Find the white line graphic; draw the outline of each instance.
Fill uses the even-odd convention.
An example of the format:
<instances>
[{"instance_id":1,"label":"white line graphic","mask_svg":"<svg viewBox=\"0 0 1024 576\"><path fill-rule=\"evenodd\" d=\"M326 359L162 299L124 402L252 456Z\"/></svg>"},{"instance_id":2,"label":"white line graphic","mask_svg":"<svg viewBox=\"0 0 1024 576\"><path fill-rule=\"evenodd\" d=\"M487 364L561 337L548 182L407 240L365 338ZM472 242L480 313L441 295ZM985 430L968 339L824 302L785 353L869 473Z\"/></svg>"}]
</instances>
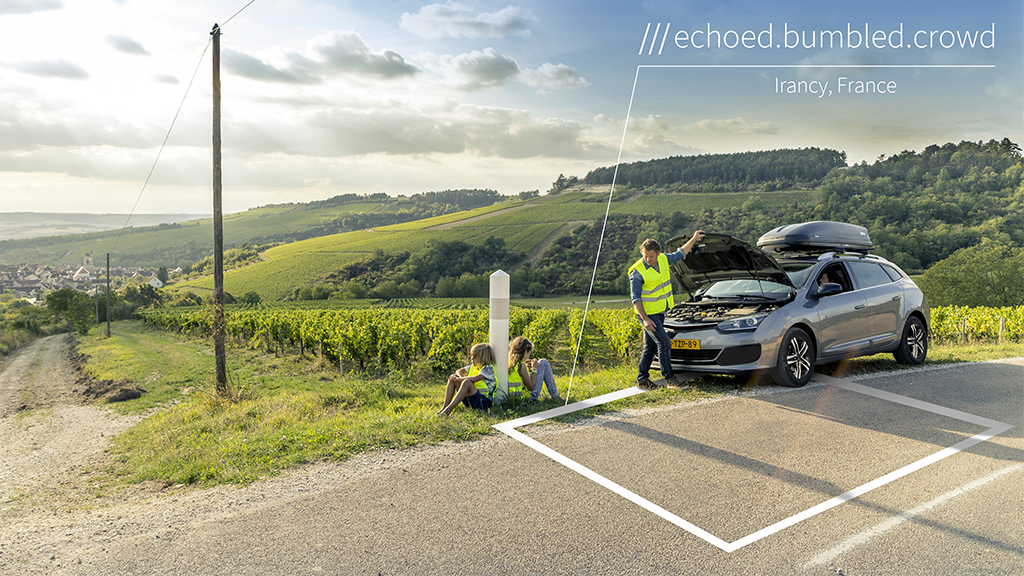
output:
<instances>
[{"instance_id":1,"label":"white line graphic","mask_svg":"<svg viewBox=\"0 0 1024 576\"><path fill-rule=\"evenodd\" d=\"M548 447L516 430L520 427L646 392L636 387L626 389L495 425L496 429L536 451L559 463L726 552L732 552L858 497L874 489L892 482L1013 428L1013 425L1000 422L828 376L816 375L814 379L828 385L936 414L983 426L989 426L988 430L885 475L733 542L727 542Z\"/></svg>"}]
</instances>

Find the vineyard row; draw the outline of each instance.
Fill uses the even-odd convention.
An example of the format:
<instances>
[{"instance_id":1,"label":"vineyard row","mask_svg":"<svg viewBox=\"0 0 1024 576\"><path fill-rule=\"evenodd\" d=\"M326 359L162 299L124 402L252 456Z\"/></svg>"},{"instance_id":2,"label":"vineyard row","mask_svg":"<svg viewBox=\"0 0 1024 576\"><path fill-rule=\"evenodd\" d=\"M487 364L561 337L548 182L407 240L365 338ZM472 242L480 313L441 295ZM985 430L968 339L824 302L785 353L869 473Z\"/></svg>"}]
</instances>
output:
<instances>
[{"instance_id":1,"label":"vineyard row","mask_svg":"<svg viewBox=\"0 0 1024 576\"><path fill-rule=\"evenodd\" d=\"M360 370L401 368L426 358L437 371L448 370L465 362L469 346L488 339L489 319L487 308L429 310L390 308L348 309L278 309L270 308L230 308L226 314L226 334L237 341L254 346L283 349L286 342L301 353L314 352L350 368ZM1024 340L1024 306L1008 308L937 307L932 310L931 337L941 341L983 341L1001 338L1018 341ZM536 357L551 355L557 343L569 342L576 347L585 313L579 309L539 309L513 307L510 312L510 336L523 335L534 341ZM593 309L586 314L587 332L604 340L620 359L625 360L641 346L641 328L631 309ZM166 308L149 310L142 313L144 322L166 329L197 336L209 336L212 332L212 308ZM587 358L593 351L585 337L580 343L580 358Z\"/></svg>"}]
</instances>

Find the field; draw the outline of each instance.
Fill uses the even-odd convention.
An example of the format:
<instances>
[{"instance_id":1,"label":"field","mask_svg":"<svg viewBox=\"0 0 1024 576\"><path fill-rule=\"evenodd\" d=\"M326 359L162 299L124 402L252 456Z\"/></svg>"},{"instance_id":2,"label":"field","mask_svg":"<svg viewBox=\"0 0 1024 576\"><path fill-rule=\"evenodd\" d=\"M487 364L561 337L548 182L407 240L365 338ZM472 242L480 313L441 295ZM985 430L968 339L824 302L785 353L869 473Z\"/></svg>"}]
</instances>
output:
<instances>
[{"instance_id":1,"label":"field","mask_svg":"<svg viewBox=\"0 0 1024 576\"><path fill-rule=\"evenodd\" d=\"M86 369L96 377L146 382L147 395L111 406L125 413L153 412L143 422L115 438L111 452L111 484L151 480L169 484L247 483L298 464L324 459L344 460L367 450L393 449L452 440L463 441L493 433L492 424L555 406L550 401L534 405L516 404L482 413L459 409L447 420L434 416L443 395L443 379L428 362L419 362L379 375L339 371L337 365L311 351L306 354L284 354L275 346L268 348L259 341L228 346L228 370L236 401L226 402L213 396L213 362L209 340L149 328L137 322L115 323L112 338L104 338L100 329L81 339L80 350L92 357ZM607 363L576 372L569 391L570 366L557 362L555 372L561 394L574 402L632 386L636 375L633 359L620 360L616 354ZM735 379L710 376L691 381L692 388L685 391L663 390L626 399L560 419L587 419L600 412L711 398L733 393L747 384ZM1024 355L1024 342L1012 343L935 344L929 351L929 364L974 361ZM821 367L823 372L837 376L900 369L889 353ZM565 355L565 342L550 347L556 355ZM280 309L309 309L309 305L289 304Z\"/></svg>"},{"instance_id":2,"label":"field","mask_svg":"<svg viewBox=\"0 0 1024 576\"><path fill-rule=\"evenodd\" d=\"M410 299L360 307L357 301L338 301L324 308L284 304L250 307L236 305L226 309L226 333L239 344L260 347L269 352L305 355L307 351L349 370L381 374L422 364L440 372L460 363L473 343L485 341L490 327L487 300ZM509 316L509 335L524 335L534 342L536 354L563 366L574 365L578 347L578 357L593 364L624 363L637 354L641 344L641 328L629 306L621 304L615 307L590 309L587 313L579 307L529 308L512 305ZM1024 341L1024 306L1012 308L937 307L932 309L931 338L932 342ZM146 323L180 333L201 336L212 335L212 311L208 307L152 309L141 314Z\"/></svg>"},{"instance_id":3,"label":"field","mask_svg":"<svg viewBox=\"0 0 1024 576\"><path fill-rule=\"evenodd\" d=\"M118 230L55 237L44 242L37 239L5 243L2 264L17 264L25 262L51 266L80 265L85 253L92 252L95 256L112 252L112 266L123 266L128 258L143 254L158 253L174 246L183 246L192 243L209 246L207 252L212 254L213 236L213 218L185 221L179 225L138 228L130 227L122 233ZM224 240L226 246L238 245L260 237L273 235L283 230L304 230L320 224L323 220L340 214L369 211L377 208L380 203L355 203L323 209L299 211L289 205L278 205L263 207L224 216ZM166 262L167 267L174 268L174 263Z\"/></svg>"},{"instance_id":4,"label":"field","mask_svg":"<svg viewBox=\"0 0 1024 576\"><path fill-rule=\"evenodd\" d=\"M444 241L461 240L476 243L492 236L503 239L509 250L530 253L567 226L570 230L577 223L601 221L605 215L607 195L603 193L572 192L524 202L504 204L417 221L321 237L291 243L266 250L264 261L225 273L225 291L237 295L253 289L266 301L278 300L298 287L310 285L323 279L332 272L375 251L398 252L421 246L432 240ZM611 203L612 214L641 214L659 211L693 213L708 208L720 208L739 205L751 195L743 193L689 194L641 195L630 201ZM816 193L812 191L787 191L758 195L764 204L785 204L812 202ZM212 291L212 279L206 278L176 284L172 290L193 289L199 292Z\"/></svg>"}]
</instances>

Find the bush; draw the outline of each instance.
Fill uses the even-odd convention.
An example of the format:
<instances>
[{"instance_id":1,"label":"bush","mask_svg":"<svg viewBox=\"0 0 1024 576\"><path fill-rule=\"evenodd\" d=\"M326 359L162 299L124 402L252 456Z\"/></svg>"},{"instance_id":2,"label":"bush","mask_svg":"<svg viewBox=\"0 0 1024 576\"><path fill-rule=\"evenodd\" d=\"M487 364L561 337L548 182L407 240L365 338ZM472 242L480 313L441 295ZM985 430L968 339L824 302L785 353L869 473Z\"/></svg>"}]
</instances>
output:
<instances>
[{"instance_id":1,"label":"bush","mask_svg":"<svg viewBox=\"0 0 1024 576\"><path fill-rule=\"evenodd\" d=\"M999 307L1020 305L1024 299L1024 249L993 241L985 241L981 244L960 250L929 268L917 281L932 306L986 306Z\"/></svg>"}]
</instances>

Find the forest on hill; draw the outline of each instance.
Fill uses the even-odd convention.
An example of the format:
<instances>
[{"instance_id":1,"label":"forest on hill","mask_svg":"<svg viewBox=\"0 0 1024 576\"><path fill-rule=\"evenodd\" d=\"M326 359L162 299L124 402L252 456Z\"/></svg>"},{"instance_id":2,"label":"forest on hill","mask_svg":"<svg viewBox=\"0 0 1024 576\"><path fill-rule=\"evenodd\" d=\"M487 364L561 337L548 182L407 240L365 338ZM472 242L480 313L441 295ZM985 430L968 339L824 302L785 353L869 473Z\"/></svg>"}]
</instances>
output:
<instances>
[{"instance_id":1,"label":"forest on hill","mask_svg":"<svg viewBox=\"0 0 1024 576\"><path fill-rule=\"evenodd\" d=\"M981 244L984 238L1011 247L1024 248L1024 164L1019 146L1008 139L985 143L964 141L926 147L922 152L905 151L871 164L863 163L845 168L834 168L821 180L817 202L810 204L777 205L766 202L764 195L752 194L742 205L724 209L710 209L694 214L658 214L647 217L611 215L608 224L594 288L595 293L627 293L625 268L638 258L637 245L648 236L663 242L676 235L696 229L727 233L754 243L759 236L777 226L805 221L826 220L849 222L867 227L878 254L891 260L909 272L917 274L962 249ZM523 275L528 291L578 295L590 285L595 252L603 223L578 226L571 234L559 239L538 264ZM644 191L649 194L667 193L665 188L651 186Z\"/></svg>"},{"instance_id":2,"label":"forest on hill","mask_svg":"<svg viewBox=\"0 0 1024 576\"><path fill-rule=\"evenodd\" d=\"M1024 247L1024 170L1019 147L1008 139L928 146L921 152L905 151L869 164L834 167L821 176L813 202L784 204L772 201L771 193L751 193L741 205L726 208L706 209L693 213L611 214L605 227L602 221L584 223L554 241L534 266L524 262L511 272L512 292L527 296L585 294L589 290L598 243L603 246L594 285L595 294L627 294L626 268L638 258L637 245L648 236L663 242L676 235L698 229L726 233L754 242L760 235L780 225L813 220L845 221L867 227L878 253L912 273L919 273L962 249L989 241L1010 247ZM415 287L425 296L466 297L486 295L486 271L461 266L446 270L436 251L454 247L434 245L409 249L395 266L363 264L342 269L318 289L318 297L386 297L396 285L403 297L411 297ZM636 190L646 195L676 194L678 182L665 186L650 186ZM520 255L507 254L502 266L515 266ZM821 159L820 151L808 149L801 152L811 159ZM739 166L747 155L724 155ZM613 204L626 201L630 194L616 194ZM417 274L410 274L411 263L416 263ZM379 253L370 259L393 258ZM436 264L434 271L425 272L431 262ZM764 159L773 157L772 153L760 153ZM841 158L827 153L834 163ZM453 253L464 253L464 248L456 248ZM385 281L389 290L379 290ZM374 274L362 270L372 266ZM499 245L491 238L493 249Z\"/></svg>"},{"instance_id":3,"label":"forest on hill","mask_svg":"<svg viewBox=\"0 0 1024 576\"><path fill-rule=\"evenodd\" d=\"M320 201L297 205L303 210L313 210L369 201L382 202L381 208L371 211L341 213L335 216L322 219L320 223L296 231L284 232L279 231L251 238L248 243L259 245L287 242L370 228L415 221L492 205L510 199L491 189L457 189L421 193L410 196L390 197L383 193L378 193L367 195L347 194ZM521 193L516 199L531 197L540 193Z\"/></svg>"},{"instance_id":4,"label":"forest on hill","mask_svg":"<svg viewBox=\"0 0 1024 576\"><path fill-rule=\"evenodd\" d=\"M803 149L785 149L727 154L712 154L693 156L680 156L629 163L619 165L616 183L638 187L659 186L673 192L715 192L738 191L754 188L767 191L799 186L812 186L823 178L834 168L846 166L846 152L811 147ZM615 173L615 166L593 169L581 181L590 185L611 184Z\"/></svg>"}]
</instances>

